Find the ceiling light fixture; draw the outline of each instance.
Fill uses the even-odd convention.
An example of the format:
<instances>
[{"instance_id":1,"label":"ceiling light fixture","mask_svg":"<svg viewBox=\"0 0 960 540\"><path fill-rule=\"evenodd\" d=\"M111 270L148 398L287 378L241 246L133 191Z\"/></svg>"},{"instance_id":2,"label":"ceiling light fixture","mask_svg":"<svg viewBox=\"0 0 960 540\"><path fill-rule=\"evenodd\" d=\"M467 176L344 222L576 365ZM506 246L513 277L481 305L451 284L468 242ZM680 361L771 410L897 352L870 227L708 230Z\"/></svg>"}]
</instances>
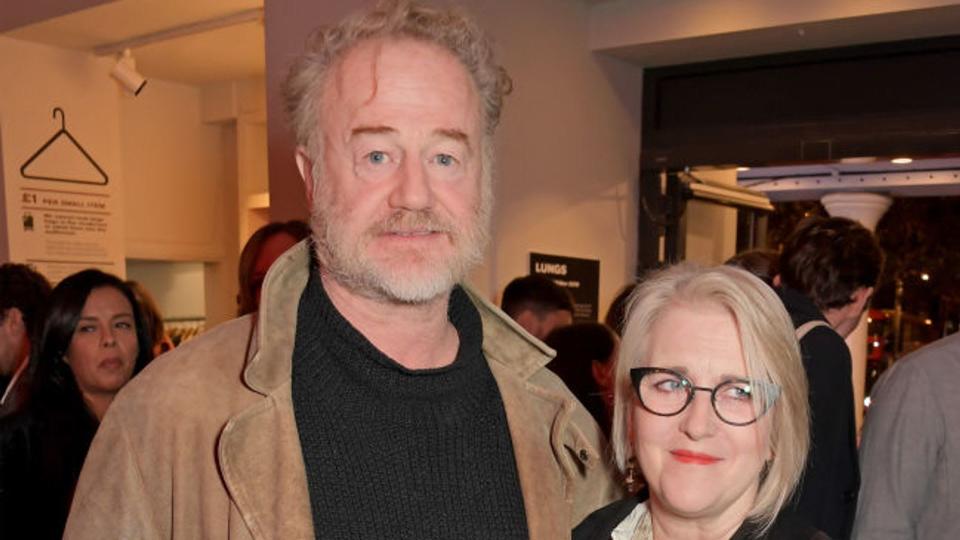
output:
<instances>
[{"instance_id":1,"label":"ceiling light fixture","mask_svg":"<svg viewBox=\"0 0 960 540\"><path fill-rule=\"evenodd\" d=\"M909 157L899 157L891 159L891 163L901 165L909 164L913 162L913 159Z\"/></svg>"},{"instance_id":2,"label":"ceiling light fixture","mask_svg":"<svg viewBox=\"0 0 960 540\"><path fill-rule=\"evenodd\" d=\"M130 49L125 49L118 55L117 62L111 70L110 75L115 79L129 92L135 96L139 94L147 83L147 81L136 69L135 61L132 56Z\"/></svg>"}]
</instances>

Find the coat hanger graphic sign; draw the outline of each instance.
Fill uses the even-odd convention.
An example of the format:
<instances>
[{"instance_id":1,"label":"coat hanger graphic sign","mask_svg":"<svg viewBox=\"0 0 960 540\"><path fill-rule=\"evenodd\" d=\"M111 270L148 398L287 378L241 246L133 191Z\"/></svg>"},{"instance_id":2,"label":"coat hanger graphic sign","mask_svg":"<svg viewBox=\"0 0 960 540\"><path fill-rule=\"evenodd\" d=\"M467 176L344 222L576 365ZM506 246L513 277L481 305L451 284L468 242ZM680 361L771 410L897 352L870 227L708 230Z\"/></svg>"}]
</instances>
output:
<instances>
[{"instance_id":1,"label":"coat hanger graphic sign","mask_svg":"<svg viewBox=\"0 0 960 540\"><path fill-rule=\"evenodd\" d=\"M53 109L53 118L56 119L59 113L62 128L21 165L20 172L23 177L29 179L45 180L98 185L107 185L109 180L106 173L66 128L65 121L65 113L59 106ZM56 175L46 172L51 166L56 170L77 170L84 166L95 177L99 175L99 179L76 178L71 175ZM40 159L45 154L48 158ZM93 169L88 168L92 165Z\"/></svg>"}]
</instances>

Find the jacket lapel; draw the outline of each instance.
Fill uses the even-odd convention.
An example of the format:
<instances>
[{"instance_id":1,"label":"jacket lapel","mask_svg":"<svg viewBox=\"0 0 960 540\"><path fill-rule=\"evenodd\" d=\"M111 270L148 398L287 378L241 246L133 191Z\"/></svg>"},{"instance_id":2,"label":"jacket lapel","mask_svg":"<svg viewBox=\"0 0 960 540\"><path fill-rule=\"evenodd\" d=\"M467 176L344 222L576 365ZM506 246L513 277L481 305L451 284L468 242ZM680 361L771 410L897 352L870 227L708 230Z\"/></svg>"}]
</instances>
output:
<instances>
[{"instance_id":1,"label":"jacket lapel","mask_svg":"<svg viewBox=\"0 0 960 540\"><path fill-rule=\"evenodd\" d=\"M247 364L243 376L244 383L251 389L263 395L264 399L233 417L222 431L218 446L218 459L227 489L254 538L263 539L281 538L285 539L314 538L310 502L299 437L293 411L291 392L291 368L299 300L308 278L309 243L302 242L275 262L265 279L260 310L250 338Z\"/></svg>"},{"instance_id":2,"label":"jacket lapel","mask_svg":"<svg viewBox=\"0 0 960 540\"><path fill-rule=\"evenodd\" d=\"M527 384L499 362L490 362L491 369L498 383L506 412L525 509L529 535L532 540L551 540L570 537L571 524L556 518L570 515L570 503L565 497L564 475L559 469L557 452L565 449L552 443L558 415L562 407L556 398Z\"/></svg>"},{"instance_id":3,"label":"jacket lapel","mask_svg":"<svg viewBox=\"0 0 960 540\"><path fill-rule=\"evenodd\" d=\"M286 384L261 402L233 418L222 431L218 449L221 471L226 485L253 537L260 539L284 538L289 539L314 538L309 497L299 439L291 404L290 384Z\"/></svg>"}]
</instances>

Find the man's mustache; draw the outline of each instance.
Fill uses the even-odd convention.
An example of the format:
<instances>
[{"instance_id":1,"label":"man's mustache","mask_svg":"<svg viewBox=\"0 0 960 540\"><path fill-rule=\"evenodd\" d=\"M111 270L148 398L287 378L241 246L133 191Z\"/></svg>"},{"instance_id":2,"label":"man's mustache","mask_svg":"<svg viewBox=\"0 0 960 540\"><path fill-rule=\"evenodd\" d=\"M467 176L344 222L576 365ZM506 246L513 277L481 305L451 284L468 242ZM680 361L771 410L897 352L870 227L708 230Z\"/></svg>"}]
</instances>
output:
<instances>
[{"instance_id":1,"label":"man's mustache","mask_svg":"<svg viewBox=\"0 0 960 540\"><path fill-rule=\"evenodd\" d=\"M455 230L448 221L430 210L398 210L374 225L370 230L373 234L388 234L421 232L440 233L449 233Z\"/></svg>"}]
</instances>

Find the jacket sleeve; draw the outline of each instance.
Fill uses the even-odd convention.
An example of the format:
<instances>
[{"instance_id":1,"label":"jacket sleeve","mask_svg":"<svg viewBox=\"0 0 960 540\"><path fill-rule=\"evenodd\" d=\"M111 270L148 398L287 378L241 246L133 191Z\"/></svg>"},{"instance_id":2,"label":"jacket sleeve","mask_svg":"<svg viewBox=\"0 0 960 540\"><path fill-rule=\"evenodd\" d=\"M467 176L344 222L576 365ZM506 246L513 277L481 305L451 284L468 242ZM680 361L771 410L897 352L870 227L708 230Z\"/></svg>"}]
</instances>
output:
<instances>
[{"instance_id":1,"label":"jacket sleeve","mask_svg":"<svg viewBox=\"0 0 960 540\"><path fill-rule=\"evenodd\" d=\"M919 520L937 464L937 458L944 441L945 432L944 417L935 398L929 390L933 386L924 372L915 365L899 365L884 376L872 396L872 403L865 427L860 451L864 477L859 499L854 538L885 540L890 539L911 539L916 536L912 526Z\"/></svg>"},{"instance_id":2,"label":"jacket sleeve","mask_svg":"<svg viewBox=\"0 0 960 540\"><path fill-rule=\"evenodd\" d=\"M101 539L105 537L118 538L158 539L163 537L154 520L150 501L157 503L156 498L149 496L141 472L140 465L119 413L112 415L108 412L91 445L75 492L64 536L66 540Z\"/></svg>"}]
</instances>

